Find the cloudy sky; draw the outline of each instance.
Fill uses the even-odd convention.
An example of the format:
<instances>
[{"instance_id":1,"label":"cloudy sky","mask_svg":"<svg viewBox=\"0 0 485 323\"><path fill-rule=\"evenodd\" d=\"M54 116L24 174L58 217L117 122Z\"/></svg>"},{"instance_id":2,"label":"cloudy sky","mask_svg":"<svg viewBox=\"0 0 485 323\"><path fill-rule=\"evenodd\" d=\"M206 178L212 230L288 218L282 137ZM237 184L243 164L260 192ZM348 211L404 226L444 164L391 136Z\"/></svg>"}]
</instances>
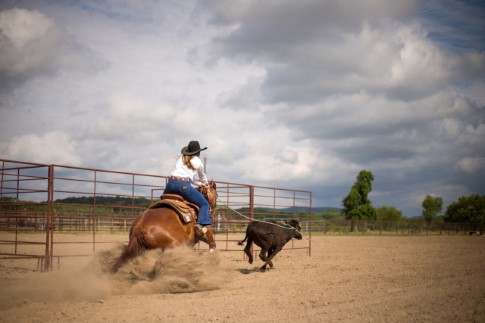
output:
<instances>
[{"instance_id":1,"label":"cloudy sky","mask_svg":"<svg viewBox=\"0 0 485 323\"><path fill-rule=\"evenodd\" d=\"M427 194L442 196L446 205L464 195L485 193L485 6L479 1L363 0L359 1L315 0L203 0L139 0L76 1L72 0L3 1L0 6L0 158L33 162L168 175L181 148L194 138L210 148L201 155L207 158L208 178L222 181L308 190L313 191L313 206L340 206L361 169L370 170L375 177L371 198L374 206L392 205L410 216L421 215L421 202Z\"/></svg>"}]
</instances>

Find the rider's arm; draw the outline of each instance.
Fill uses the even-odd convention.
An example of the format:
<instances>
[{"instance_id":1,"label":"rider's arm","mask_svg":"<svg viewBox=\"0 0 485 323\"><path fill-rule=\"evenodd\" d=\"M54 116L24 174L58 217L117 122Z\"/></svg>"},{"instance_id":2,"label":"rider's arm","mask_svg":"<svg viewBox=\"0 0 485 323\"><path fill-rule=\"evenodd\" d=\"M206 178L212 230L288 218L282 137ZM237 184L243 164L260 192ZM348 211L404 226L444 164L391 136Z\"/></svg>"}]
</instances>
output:
<instances>
[{"instance_id":1,"label":"rider's arm","mask_svg":"<svg viewBox=\"0 0 485 323\"><path fill-rule=\"evenodd\" d=\"M201 160L197 157L193 157L191 161L194 166L196 169L196 173L193 179L194 184L199 186L203 184L208 184L207 176L206 176L203 164Z\"/></svg>"}]
</instances>

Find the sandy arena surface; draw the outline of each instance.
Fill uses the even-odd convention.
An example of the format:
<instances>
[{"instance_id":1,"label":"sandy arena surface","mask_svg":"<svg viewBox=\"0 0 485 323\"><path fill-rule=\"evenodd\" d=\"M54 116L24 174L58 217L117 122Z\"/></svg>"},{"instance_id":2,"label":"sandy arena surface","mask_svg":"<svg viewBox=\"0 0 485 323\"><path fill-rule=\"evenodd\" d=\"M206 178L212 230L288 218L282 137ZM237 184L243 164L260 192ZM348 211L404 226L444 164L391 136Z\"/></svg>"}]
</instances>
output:
<instances>
[{"instance_id":1,"label":"sandy arena surface","mask_svg":"<svg viewBox=\"0 0 485 323\"><path fill-rule=\"evenodd\" d=\"M60 269L49 272L37 272L31 260L0 260L0 322L339 322L485 322L485 236L420 236L398 237L340 236L312 236L312 253L310 258L304 250L284 250L274 258L275 269L262 273L257 270L263 263L258 259L250 266L240 252L218 252L213 254L182 250L166 252L151 251L125 267L116 275L108 275L102 271L120 251L121 245L111 245L93 257L62 260ZM155 267L157 271L155 278L149 278L148 273Z\"/></svg>"}]
</instances>

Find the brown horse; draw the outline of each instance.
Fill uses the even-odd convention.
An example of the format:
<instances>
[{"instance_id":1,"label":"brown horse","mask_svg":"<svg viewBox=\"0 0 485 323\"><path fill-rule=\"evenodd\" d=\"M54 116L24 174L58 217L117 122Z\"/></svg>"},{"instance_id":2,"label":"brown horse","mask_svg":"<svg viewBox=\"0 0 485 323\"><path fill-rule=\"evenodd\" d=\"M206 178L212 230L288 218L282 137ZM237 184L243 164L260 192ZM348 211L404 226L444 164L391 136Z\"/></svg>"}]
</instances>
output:
<instances>
[{"instance_id":1,"label":"brown horse","mask_svg":"<svg viewBox=\"0 0 485 323\"><path fill-rule=\"evenodd\" d=\"M112 273L117 272L119 268L129 260L141 254L144 250L149 249L161 248L163 250L180 246L192 246L200 240L208 243L211 248L215 248L215 243L212 231L210 226L206 226L208 230L203 237L197 238L195 234L195 219L187 223L181 220L176 211L169 207L161 207L159 208L150 208L145 211L135 219L130 230L128 244L112 268ZM206 197L210 204L211 216L216 207L217 198L216 183L210 180L208 188L203 187L199 190Z\"/></svg>"}]
</instances>

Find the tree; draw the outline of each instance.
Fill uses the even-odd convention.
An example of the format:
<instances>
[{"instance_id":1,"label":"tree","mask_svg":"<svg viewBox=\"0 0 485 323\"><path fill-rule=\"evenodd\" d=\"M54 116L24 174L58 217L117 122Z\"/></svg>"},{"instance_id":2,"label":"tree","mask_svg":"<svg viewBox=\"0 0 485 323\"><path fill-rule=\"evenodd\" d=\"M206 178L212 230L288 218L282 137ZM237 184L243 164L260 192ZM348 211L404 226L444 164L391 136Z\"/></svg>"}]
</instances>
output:
<instances>
[{"instance_id":1,"label":"tree","mask_svg":"<svg viewBox=\"0 0 485 323\"><path fill-rule=\"evenodd\" d=\"M424 220L429 224L437 217L440 212L441 212L443 203L443 199L439 196L435 197L428 195L426 195L426 196L422 203L423 210L422 213Z\"/></svg>"},{"instance_id":2,"label":"tree","mask_svg":"<svg viewBox=\"0 0 485 323\"><path fill-rule=\"evenodd\" d=\"M402 211L399 210L394 207L390 206L381 206L376 208L376 219L382 221L400 221L402 218Z\"/></svg>"},{"instance_id":3,"label":"tree","mask_svg":"<svg viewBox=\"0 0 485 323\"><path fill-rule=\"evenodd\" d=\"M376 214L371 202L368 198L368 194L372 191L372 183L374 179L372 172L364 170L361 170L358 175L355 182L352 187L348 195L344 198L342 202L344 207L343 213L347 219L367 219L371 220L375 219Z\"/></svg>"},{"instance_id":4,"label":"tree","mask_svg":"<svg viewBox=\"0 0 485 323\"><path fill-rule=\"evenodd\" d=\"M472 195L460 197L458 201L450 204L447 209L443 218L445 222L472 223L485 223L485 195L472 194Z\"/></svg>"}]
</instances>

